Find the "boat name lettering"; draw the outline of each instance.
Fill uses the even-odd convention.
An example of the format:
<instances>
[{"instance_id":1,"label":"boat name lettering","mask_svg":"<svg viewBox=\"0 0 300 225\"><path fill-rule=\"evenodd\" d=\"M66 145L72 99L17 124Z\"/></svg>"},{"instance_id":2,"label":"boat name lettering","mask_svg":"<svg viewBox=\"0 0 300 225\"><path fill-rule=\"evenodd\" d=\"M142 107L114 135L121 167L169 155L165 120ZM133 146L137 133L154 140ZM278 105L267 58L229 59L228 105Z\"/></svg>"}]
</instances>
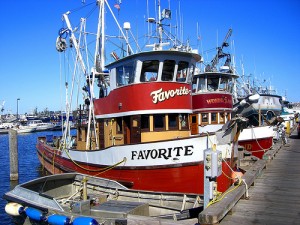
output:
<instances>
[{"instance_id":1,"label":"boat name lettering","mask_svg":"<svg viewBox=\"0 0 300 225\"><path fill-rule=\"evenodd\" d=\"M206 100L208 104L219 103L229 103L232 101L226 97L224 97L220 98L208 99Z\"/></svg>"},{"instance_id":2,"label":"boat name lettering","mask_svg":"<svg viewBox=\"0 0 300 225\"><path fill-rule=\"evenodd\" d=\"M180 88L173 90L171 90L163 91L163 88L161 88L158 90L151 92L150 95L154 98L152 99L153 103L155 103L162 102L171 98L175 97L176 95L178 96L189 95L191 92L188 88L184 87L180 87Z\"/></svg>"},{"instance_id":3,"label":"boat name lettering","mask_svg":"<svg viewBox=\"0 0 300 225\"><path fill-rule=\"evenodd\" d=\"M187 145L189 146L184 146L169 148L164 148L148 150L132 151L131 154L132 155L131 159L134 160L146 159L153 158L151 159L161 158L168 159L174 157L185 156L189 156L193 155L193 150L194 146L192 145Z\"/></svg>"}]
</instances>

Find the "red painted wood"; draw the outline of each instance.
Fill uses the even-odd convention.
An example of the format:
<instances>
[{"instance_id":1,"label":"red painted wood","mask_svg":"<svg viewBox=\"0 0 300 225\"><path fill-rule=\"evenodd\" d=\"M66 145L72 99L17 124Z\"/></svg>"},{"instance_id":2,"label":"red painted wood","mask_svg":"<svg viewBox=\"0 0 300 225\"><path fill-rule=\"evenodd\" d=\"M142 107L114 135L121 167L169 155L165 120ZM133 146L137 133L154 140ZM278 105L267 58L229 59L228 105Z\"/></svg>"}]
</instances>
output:
<instances>
[{"instance_id":1,"label":"red painted wood","mask_svg":"<svg viewBox=\"0 0 300 225\"><path fill-rule=\"evenodd\" d=\"M155 110L174 109L178 109L180 113L180 109L191 110L192 103L191 98L191 90L189 84L169 82L152 82L147 83L143 83L121 87L111 91L107 97L94 100L95 115L99 115L117 113L138 111L145 110ZM155 95L155 91L157 91Z\"/></svg>"},{"instance_id":2,"label":"red painted wood","mask_svg":"<svg viewBox=\"0 0 300 225\"><path fill-rule=\"evenodd\" d=\"M53 165L55 168L54 173L72 172L76 172L112 179L124 183L131 183L133 189L154 191L171 192L193 193L204 194L204 169L203 162L198 162L193 165L189 165L179 164L175 167L163 168L153 168L149 167L145 168L134 168L118 167L103 173L100 172L109 165L95 165L87 164L89 165L80 164L80 166L86 168L87 170L81 168L68 159L64 159L58 153L54 156L53 151L57 151L40 142L37 145L39 159L44 168L45 168L51 173L53 173ZM223 174L217 178L218 186L218 190L222 192L228 189L232 181ZM231 171L225 163L223 163L222 168L224 173L230 178Z\"/></svg>"},{"instance_id":3,"label":"red painted wood","mask_svg":"<svg viewBox=\"0 0 300 225\"><path fill-rule=\"evenodd\" d=\"M194 112L199 111L209 111L209 109L215 109L213 110L220 109L230 109L232 110L233 105L232 96L231 94L219 93L198 93L200 94L193 95L192 98L192 104Z\"/></svg>"},{"instance_id":4,"label":"red painted wood","mask_svg":"<svg viewBox=\"0 0 300 225\"><path fill-rule=\"evenodd\" d=\"M273 138L271 137L266 137L268 138L257 139L241 141L239 141L239 145L243 146L247 151L252 152L253 155L261 159L262 159L265 152L266 152L272 147L273 143Z\"/></svg>"}]
</instances>

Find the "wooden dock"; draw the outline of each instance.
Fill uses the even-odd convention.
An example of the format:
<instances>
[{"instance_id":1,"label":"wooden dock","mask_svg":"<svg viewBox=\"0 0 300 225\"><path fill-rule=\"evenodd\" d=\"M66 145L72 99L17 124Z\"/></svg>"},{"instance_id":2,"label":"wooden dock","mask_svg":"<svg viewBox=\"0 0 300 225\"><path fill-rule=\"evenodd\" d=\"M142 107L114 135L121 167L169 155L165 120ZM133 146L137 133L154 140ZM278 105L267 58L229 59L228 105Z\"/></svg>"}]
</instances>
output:
<instances>
[{"instance_id":1,"label":"wooden dock","mask_svg":"<svg viewBox=\"0 0 300 225\"><path fill-rule=\"evenodd\" d=\"M278 144L273 147L275 148L266 155L265 160L260 160L254 163L250 169L246 173L243 178L247 184L248 188L248 198L244 198L246 191L246 185L243 184L230 193L221 201L205 209L199 216L199 220L200 224L218 224L225 225L240 224L244 225L253 224L270 224L274 225L291 224L300 224L300 141L295 130L290 137L287 145L283 146Z\"/></svg>"},{"instance_id":2,"label":"wooden dock","mask_svg":"<svg viewBox=\"0 0 300 225\"><path fill-rule=\"evenodd\" d=\"M244 183L239 186L232 186L229 193L220 201L210 206L200 213L198 217L190 220L176 221L166 220L155 218L148 218L129 215L126 220L122 221L117 224L130 224L134 225L143 224L172 225L170 224L193 225L206 225L210 224L231 225L238 224L245 225L254 224L275 225L300 224L300 138L298 138L295 129L288 140L288 144L284 146L280 143L275 144L272 150L268 151L263 160L250 160L246 163L247 171L243 177ZM24 224L31 224L27 219Z\"/></svg>"}]
</instances>

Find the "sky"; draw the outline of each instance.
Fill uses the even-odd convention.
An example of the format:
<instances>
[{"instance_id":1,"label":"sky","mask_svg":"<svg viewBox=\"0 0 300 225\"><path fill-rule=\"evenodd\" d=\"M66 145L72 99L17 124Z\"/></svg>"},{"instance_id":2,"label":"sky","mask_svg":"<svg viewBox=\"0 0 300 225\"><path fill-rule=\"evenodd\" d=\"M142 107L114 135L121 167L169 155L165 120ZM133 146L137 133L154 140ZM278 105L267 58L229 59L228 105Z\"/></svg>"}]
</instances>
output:
<instances>
[{"instance_id":1,"label":"sky","mask_svg":"<svg viewBox=\"0 0 300 225\"><path fill-rule=\"evenodd\" d=\"M300 0L185 0L161 0L161 9L171 7L174 24L178 23L180 17L183 39L188 40L192 47L198 49L203 56L205 61L209 61L213 58L207 53L221 44L230 27L233 31L231 38L231 53L235 58L237 70L242 74L241 69L243 65L245 75L261 81L265 80L264 85L273 85L278 94L286 96L290 102L300 102L299 80L300 24ZM0 36L0 106L5 100L4 113L16 113L18 107L18 113L30 113L36 107L38 111L49 110L63 110L65 94L64 87L60 74L60 56L55 47L55 42L62 24L62 14L68 11L89 3L94 0L13 0L11 1L1 1L0 14L1 31ZM121 24L126 21L130 22L134 34L140 37L147 33L147 26L144 22L148 16L155 17L154 5L155 1L148 0L149 9L147 14L147 0L122 0L119 11L113 7L117 0L108 0ZM106 26L110 26L109 22Z\"/></svg>"}]
</instances>

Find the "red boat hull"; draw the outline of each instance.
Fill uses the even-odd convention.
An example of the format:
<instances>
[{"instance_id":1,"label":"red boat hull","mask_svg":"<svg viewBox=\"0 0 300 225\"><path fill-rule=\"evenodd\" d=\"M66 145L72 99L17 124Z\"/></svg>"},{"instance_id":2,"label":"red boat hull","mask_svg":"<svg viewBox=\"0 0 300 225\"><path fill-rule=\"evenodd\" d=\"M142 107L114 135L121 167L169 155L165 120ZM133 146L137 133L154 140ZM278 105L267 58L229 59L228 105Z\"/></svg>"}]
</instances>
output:
<instances>
[{"instance_id":1,"label":"red boat hull","mask_svg":"<svg viewBox=\"0 0 300 225\"><path fill-rule=\"evenodd\" d=\"M252 153L252 155L253 155L261 159L262 159L264 154L272 147L273 143L273 137L265 137L265 138L249 140L241 141L239 141L239 145L243 146L245 149L246 150Z\"/></svg>"},{"instance_id":2,"label":"red boat hull","mask_svg":"<svg viewBox=\"0 0 300 225\"><path fill-rule=\"evenodd\" d=\"M141 190L172 192L191 193L204 194L204 170L203 161L196 162L194 163L178 164L172 167L155 167L151 168L147 167L133 167L131 168L119 166L113 169L103 172L107 166L103 166L88 164L80 164L69 159L61 157L58 150L56 150L41 142L38 142L37 147L39 159L42 165L49 173L54 174L69 172L76 172L115 180L131 188ZM225 192L231 184L231 180L227 177L230 177L231 171L225 163L222 164L222 169L226 176L223 174L217 178L218 186L218 191Z\"/></svg>"}]
</instances>

